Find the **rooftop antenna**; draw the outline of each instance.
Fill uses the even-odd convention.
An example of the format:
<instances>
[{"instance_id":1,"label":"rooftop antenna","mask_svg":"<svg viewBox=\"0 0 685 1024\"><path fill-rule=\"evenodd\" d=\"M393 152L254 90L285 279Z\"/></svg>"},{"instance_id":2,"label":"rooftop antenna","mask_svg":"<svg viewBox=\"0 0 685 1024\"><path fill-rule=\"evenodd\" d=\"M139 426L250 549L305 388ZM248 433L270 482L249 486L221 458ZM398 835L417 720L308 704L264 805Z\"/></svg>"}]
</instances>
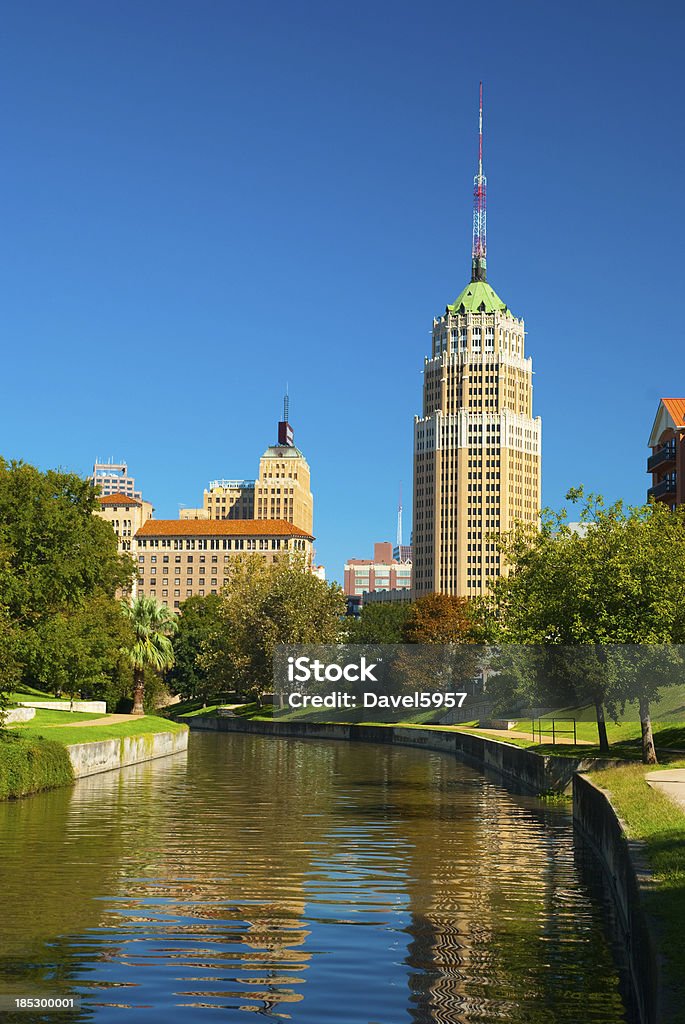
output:
<instances>
[{"instance_id":1,"label":"rooftop antenna","mask_svg":"<svg viewBox=\"0 0 685 1024\"><path fill-rule=\"evenodd\" d=\"M397 520L397 537L398 557L400 561L402 560L401 556L402 554L401 550L402 544L402 484L400 480Z\"/></svg>"},{"instance_id":2,"label":"rooftop antenna","mask_svg":"<svg viewBox=\"0 0 685 1024\"><path fill-rule=\"evenodd\" d=\"M487 252L486 233L486 196L487 180L483 173L483 87L481 81L479 89L479 137L478 172L474 179L473 235L472 254L472 282L486 281L486 256Z\"/></svg>"},{"instance_id":3,"label":"rooftop antenna","mask_svg":"<svg viewBox=\"0 0 685 1024\"><path fill-rule=\"evenodd\" d=\"M289 422L289 402L288 385L286 381L286 388L284 398L284 412L283 419L285 423Z\"/></svg>"}]
</instances>

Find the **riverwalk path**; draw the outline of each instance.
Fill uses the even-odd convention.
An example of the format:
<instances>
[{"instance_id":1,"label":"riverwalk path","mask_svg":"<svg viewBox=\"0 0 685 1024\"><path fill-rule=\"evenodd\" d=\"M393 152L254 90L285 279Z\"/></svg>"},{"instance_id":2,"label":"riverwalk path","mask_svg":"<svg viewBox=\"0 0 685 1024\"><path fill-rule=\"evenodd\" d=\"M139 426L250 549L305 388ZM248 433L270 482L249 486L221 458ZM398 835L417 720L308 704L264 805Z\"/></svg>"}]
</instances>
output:
<instances>
[{"instance_id":1,"label":"riverwalk path","mask_svg":"<svg viewBox=\"0 0 685 1024\"><path fill-rule=\"evenodd\" d=\"M680 805L681 809L685 811L685 769L671 769L651 772L646 774L646 780L648 785L665 793L672 799Z\"/></svg>"}]
</instances>

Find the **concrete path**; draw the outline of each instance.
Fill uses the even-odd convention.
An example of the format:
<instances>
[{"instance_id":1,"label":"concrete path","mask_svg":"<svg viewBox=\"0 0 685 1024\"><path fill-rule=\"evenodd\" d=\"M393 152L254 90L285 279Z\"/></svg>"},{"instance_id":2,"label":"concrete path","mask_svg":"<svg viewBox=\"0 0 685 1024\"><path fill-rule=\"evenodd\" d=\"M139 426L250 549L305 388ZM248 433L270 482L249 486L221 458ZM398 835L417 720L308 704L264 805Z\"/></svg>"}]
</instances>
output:
<instances>
[{"instance_id":1,"label":"concrete path","mask_svg":"<svg viewBox=\"0 0 685 1024\"><path fill-rule=\"evenodd\" d=\"M685 812L685 769L673 769L669 770L660 770L647 773L645 777L648 785L663 792L680 805L681 809Z\"/></svg>"},{"instance_id":2,"label":"concrete path","mask_svg":"<svg viewBox=\"0 0 685 1024\"><path fill-rule=\"evenodd\" d=\"M103 717L73 722L56 723L51 725L43 725L42 728L65 728L84 727L96 725L108 725L127 721L138 720L146 716L141 715L119 714L111 714Z\"/></svg>"},{"instance_id":3,"label":"concrete path","mask_svg":"<svg viewBox=\"0 0 685 1024\"><path fill-rule=\"evenodd\" d=\"M476 734L491 736L505 740L509 737L537 742L539 742L539 738L530 732L514 730L469 727L463 731ZM573 737L568 735L556 735L556 744L569 744L573 745ZM552 740L551 733L543 733L543 743L547 743L551 744ZM592 746L593 742L577 739L577 745L585 745Z\"/></svg>"}]
</instances>

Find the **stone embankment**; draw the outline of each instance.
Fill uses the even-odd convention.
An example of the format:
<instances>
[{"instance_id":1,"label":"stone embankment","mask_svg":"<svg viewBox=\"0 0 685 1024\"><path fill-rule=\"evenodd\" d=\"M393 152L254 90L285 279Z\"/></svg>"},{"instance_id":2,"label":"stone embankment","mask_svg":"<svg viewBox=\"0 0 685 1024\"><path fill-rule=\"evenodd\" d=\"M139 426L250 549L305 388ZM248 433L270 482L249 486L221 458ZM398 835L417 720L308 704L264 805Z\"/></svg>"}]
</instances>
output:
<instances>
[{"instance_id":1,"label":"stone embankment","mask_svg":"<svg viewBox=\"0 0 685 1024\"><path fill-rule=\"evenodd\" d=\"M80 778L166 756L186 750L188 745L188 729L182 731L153 733L68 745L66 749L69 755L75 778Z\"/></svg>"}]
</instances>

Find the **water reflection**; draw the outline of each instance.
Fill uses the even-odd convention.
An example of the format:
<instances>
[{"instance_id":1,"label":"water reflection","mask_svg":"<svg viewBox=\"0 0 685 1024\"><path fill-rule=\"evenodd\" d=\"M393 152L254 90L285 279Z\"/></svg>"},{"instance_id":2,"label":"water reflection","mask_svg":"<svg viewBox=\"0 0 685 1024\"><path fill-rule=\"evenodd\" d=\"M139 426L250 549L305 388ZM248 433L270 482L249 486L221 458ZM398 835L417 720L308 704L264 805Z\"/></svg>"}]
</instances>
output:
<instances>
[{"instance_id":1,"label":"water reflection","mask_svg":"<svg viewBox=\"0 0 685 1024\"><path fill-rule=\"evenodd\" d=\"M4 991L82 992L84 1008L71 1019L97 1021L200 1021L244 1019L244 1012L307 1024L398 1024L402 1021L476 1024L507 1019L514 1024L611 1024L625 1020L617 978L598 912L575 865L569 812L513 795L441 754L359 745L278 741L259 737L193 734L188 753L84 780L74 787L0 807L1 882L5 896L0 925L0 983Z\"/></svg>"}]
</instances>

